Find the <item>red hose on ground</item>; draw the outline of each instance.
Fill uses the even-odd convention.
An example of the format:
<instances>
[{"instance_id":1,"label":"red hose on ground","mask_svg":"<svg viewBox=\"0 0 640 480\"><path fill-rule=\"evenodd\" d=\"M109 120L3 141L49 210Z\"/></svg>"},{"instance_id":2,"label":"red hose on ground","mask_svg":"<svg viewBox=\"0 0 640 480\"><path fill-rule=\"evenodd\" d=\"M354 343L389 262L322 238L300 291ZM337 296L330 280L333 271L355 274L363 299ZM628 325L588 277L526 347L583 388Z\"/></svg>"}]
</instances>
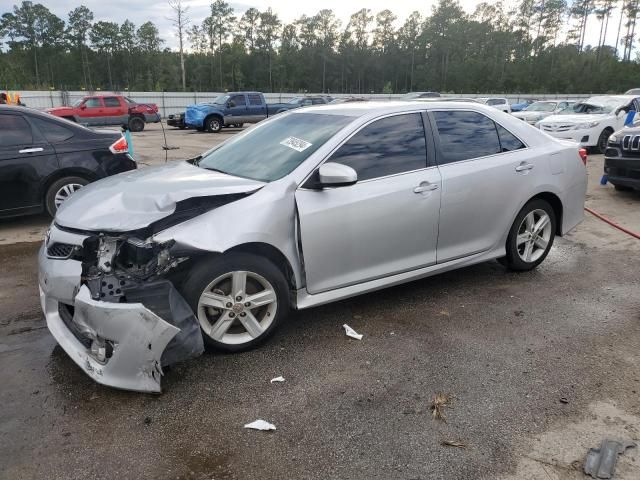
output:
<instances>
[{"instance_id":1,"label":"red hose on ground","mask_svg":"<svg viewBox=\"0 0 640 480\"><path fill-rule=\"evenodd\" d=\"M587 207L585 207L585 210L606 223L635 238L640 240L640 234L629 230L617 224L611 220L606 217Z\"/></svg>"}]
</instances>

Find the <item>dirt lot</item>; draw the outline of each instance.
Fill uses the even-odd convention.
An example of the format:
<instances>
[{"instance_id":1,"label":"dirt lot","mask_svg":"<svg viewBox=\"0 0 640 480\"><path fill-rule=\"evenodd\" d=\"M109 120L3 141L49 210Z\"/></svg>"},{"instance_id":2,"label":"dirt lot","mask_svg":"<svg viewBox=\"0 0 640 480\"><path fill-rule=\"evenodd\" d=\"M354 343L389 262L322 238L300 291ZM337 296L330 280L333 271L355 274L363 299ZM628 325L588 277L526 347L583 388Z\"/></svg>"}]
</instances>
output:
<instances>
[{"instance_id":1,"label":"dirt lot","mask_svg":"<svg viewBox=\"0 0 640 480\"><path fill-rule=\"evenodd\" d=\"M575 466L606 437L640 440L640 243L587 214L583 223L567 237L558 240L547 261L536 271L523 274L508 273L495 261L295 314L267 345L255 351L234 355L209 354L166 372L163 395L156 396L117 391L94 384L57 346L46 328L39 308L35 254L48 218L0 221L0 479L170 478L175 479L369 479L585 479ZM588 205L633 230L640 231L640 194L623 194L597 184L602 171L602 156L589 158L590 183ZM232 135L167 130L168 145L181 147L168 152L169 159L187 158ZM162 130L154 126L133 139L141 164L164 163ZM640 455L636 447L620 457L615 479L640 479ZM446 410L446 422L431 418L431 397L438 392L454 394L453 408ZM276 424L276 432L247 431L241 427L259 417ZM365 335L361 342L347 338L341 327L344 322ZM467 448L441 446L443 440L462 441ZM272 385L268 380L282 374L286 382Z\"/></svg>"}]
</instances>

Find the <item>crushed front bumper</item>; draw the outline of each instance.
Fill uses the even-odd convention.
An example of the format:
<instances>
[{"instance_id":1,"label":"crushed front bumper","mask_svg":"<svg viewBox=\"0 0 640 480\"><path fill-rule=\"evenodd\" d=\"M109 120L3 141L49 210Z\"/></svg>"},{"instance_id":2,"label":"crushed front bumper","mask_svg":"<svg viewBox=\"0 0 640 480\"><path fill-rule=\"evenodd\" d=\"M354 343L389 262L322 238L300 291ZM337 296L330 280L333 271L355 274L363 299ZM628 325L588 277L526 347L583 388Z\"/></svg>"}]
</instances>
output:
<instances>
[{"instance_id":1,"label":"crushed front bumper","mask_svg":"<svg viewBox=\"0 0 640 480\"><path fill-rule=\"evenodd\" d=\"M161 392L162 367L180 361L200 355L204 349L198 323L185 301L167 280L145 285L132 292L133 303L106 302L92 298L89 288L81 283L82 262L69 258L51 258L52 246L62 241L80 246L85 237L64 232L52 226L47 243L49 248L43 245L39 253L39 284L41 304L50 332L75 363L97 382L109 386L128 390L157 393Z\"/></svg>"}]
</instances>

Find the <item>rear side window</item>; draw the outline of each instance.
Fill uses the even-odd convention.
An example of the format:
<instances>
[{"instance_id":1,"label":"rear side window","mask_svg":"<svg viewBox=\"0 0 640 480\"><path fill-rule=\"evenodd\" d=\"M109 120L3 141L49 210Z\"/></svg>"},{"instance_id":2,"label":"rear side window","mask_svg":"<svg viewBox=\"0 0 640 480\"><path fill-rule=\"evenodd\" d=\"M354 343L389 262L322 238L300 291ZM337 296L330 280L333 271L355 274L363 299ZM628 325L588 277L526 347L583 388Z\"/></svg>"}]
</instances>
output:
<instances>
[{"instance_id":1,"label":"rear side window","mask_svg":"<svg viewBox=\"0 0 640 480\"><path fill-rule=\"evenodd\" d=\"M38 129L46 139L50 143L54 144L63 142L75 136L72 130L54 122L32 117L31 119Z\"/></svg>"},{"instance_id":2,"label":"rear side window","mask_svg":"<svg viewBox=\"0 0 640 480\"><path fill-rule=\"evenodd\" d=\"M498 133L502 152L506 152L520 149L525 148L525 145L516 137L499 124L496 124L496 126Z\"/></svg>"},{"instance_id":3,"label":"rear side window","mask_svg":"<svg viewBox=\"0 0 640 480\"><path fill-rule=\"evenodd\" d=\"M33 138L31 128L29 124L22 116L16 115L0 115L0 143L0 147L23 145L29 145L33 143Z\"/></svg>"},{"instance_id":4,"label":"rear side window","mask_svg":"<svg viewBox=\"0 0 640 480\"><path fill-rule=\"evenodd\" d=\"M315 98L311 100L313 105L321 104L325 104L325 101L323 99L319 98Z\"/></svg>"},{"instance_id":5,"label":"rear side window","mask_svg":"<svg viewBox=\"0 0 640 480\"><path fill-rule=\"evenodd\" d=\"M235 106L238 107L246 106L246 101L244 95L236 95L232 97L231 96L230 102L234 102Z\"/></svg>"},{"instance_id":6,"label":"rear side window","mask_svg":"<svg viewBox=\"0 0 640 480\"><path fill-rule=\"evenodd\" d=\"M105 97L104 99L105 107L118 107L120 106L120 102L118 98L114 97Z\"/></svg>"},{"instance_id":7,"label":"rear side window","mask_svg":"<svg viewBox=\"0 0 640 480\"><path fill-rule=\"evenodd\" d=\"M249 94L248 97L250 106L251 105L261 105L263 104L262 99L260 95L253 94Z\"/></svg>"},{"instance_id":8,"label":"rear side window","mask_svg":"<svg viewBox=\"0 0 640 480\"><path fill-rule=\"evenodd\" d=\"M383 118L368 125L357 133L337 150L328 161L351 166L357 173L360 181L426 168L427 160L426 143L422 118L419 113L412 113Z\"/></svg>"},{"instance_id":9,"label":"rear side window","mask_svg":"<svg viewBox=\"0 0 640 480\"><path fill-rule=\"evenodd\" d=\"M491 119L477 112L465 111L433 111L440 140L440 150L439 163L443 164L476 158L495 154L501 152L501 147L495 124Z\"/></svg>"}]
</instances>

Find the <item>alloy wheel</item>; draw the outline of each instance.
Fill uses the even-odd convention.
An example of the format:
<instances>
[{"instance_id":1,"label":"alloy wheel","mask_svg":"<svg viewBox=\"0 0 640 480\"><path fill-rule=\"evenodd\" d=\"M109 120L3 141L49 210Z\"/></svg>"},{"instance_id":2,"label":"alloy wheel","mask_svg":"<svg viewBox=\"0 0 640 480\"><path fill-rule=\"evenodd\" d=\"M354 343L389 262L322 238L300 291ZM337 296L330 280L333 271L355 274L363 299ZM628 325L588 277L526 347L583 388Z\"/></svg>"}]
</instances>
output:
<instances>
[{"instance_id":1,"label":"alloy wheel","mask_svg":"<svg viewBox=\"0 0 640 480\"><path fill-rule=\"evenodd\" d=\"M516 243L518 254L521 260L528 263L536 262L545 252L549 244L552 230L551 220L547 212L541 209L535 209L528 213L524 218L519 226Z\"/></svg>"},{"instance_id":2,"label":"alloy wheel","mask_svg":"<svg viewBox=\"0 0 640 480\"><path fill-rule=\"evenodd\" d=\"M71 183L62 186L56 193L54 199L55 208L58 209L62 203L66 200L75 192L80 189L83 185L75 183Z\"/></svg>"},{"instance_id":3,"label":"alloy wheel","mask_svg":"<svg viewBox=\"0 0 640 480\"><path fill-rule=\"evenodd\" d=\"M269 281L257 273L246 271L235 271L219 276L206 286L198 301L197 314L200 325L205 334L217 342L230 345L237 345L249 342L264 334L275 319L278 305L276 291Z\"/></svg>"}]
</instances>

